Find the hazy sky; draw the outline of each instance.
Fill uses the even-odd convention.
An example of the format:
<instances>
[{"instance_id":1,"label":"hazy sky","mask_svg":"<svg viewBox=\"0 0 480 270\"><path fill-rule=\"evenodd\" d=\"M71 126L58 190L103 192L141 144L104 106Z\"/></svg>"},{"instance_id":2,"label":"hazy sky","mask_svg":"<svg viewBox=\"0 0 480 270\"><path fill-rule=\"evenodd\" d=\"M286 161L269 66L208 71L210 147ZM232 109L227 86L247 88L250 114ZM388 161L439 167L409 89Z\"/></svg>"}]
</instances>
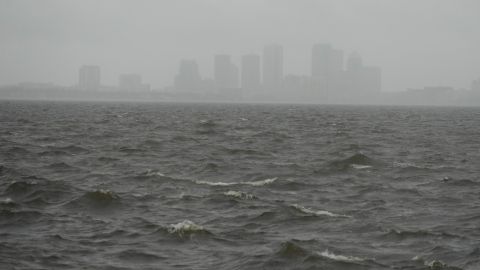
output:
<instances>
[{"instance_id":1,"label":"hazy sky","mask_svg":"<svg viewBox=\"0 0 480 270\"><path fill-rule=\"evenodd\" d=\"M28 81L53 82L70 86L77 82L78 68L84 64L99 64L102 69L102 83L116 85L120 73L140 73L146 81L156 88L172 84L180 58L198 59L202 77L212 77L213 53L230 53L237 65L242 54L253 52L261 53L263 46L272 43L284 45L286 74L309 74L311 48L314 43L329 43L345 52L358 51L367 65L377 65L383 68L383 91L395 91L430 85L449 85L457 87L468 87L473 79L480 77L480 1L475 0L281 0L40 0L0 0L0 85Z\"/></svg>"}]
</instances>

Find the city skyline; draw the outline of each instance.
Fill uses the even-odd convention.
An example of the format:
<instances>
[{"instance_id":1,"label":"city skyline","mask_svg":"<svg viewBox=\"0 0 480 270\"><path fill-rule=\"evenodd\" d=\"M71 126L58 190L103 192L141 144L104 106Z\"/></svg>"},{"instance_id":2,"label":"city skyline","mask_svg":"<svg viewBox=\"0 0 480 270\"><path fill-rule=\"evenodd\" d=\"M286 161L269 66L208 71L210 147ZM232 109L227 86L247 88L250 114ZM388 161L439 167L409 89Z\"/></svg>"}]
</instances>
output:
<instances>
[{"instance_id":1,"label":"city skyline","mask_svg":"<svg viewBox=\"0 0 480 270\"><path fill-rule=\"evenodd\" d=\"M155 88L173 85L179 58L197 59L201 74L212 78L211 54L231 54L235 63L240 63L240 55L253 52L260 53L257 49L269 43L283 44L284 53L285 74L305 74L309 72L311 44L329 42L346 52L357 51L369 62L382 67L384 90L389 92L422 87L426 85L447 85L457 88L469 88L472 79L480 76L480 56L477 51L480 44L478 29L480 2L471 0L454 1L442 0L406 1L379 0L368 0L357 2L338 0L313 1L309 0L290 1L254 0L236 1L202 0L191 3L168 0L159 2L146 0L139 4L133 1L71 1L46 0L41 2L28 0L16 1L0 0L2 48L0 55L0 85L9 85L27 81L38 82L55 82L62 85L73 85L77 80L75 72L79 66L92 63L102 67L102 77L105 84L116 85L119 73L138 73Z\"/></svg>"}]
</instances>

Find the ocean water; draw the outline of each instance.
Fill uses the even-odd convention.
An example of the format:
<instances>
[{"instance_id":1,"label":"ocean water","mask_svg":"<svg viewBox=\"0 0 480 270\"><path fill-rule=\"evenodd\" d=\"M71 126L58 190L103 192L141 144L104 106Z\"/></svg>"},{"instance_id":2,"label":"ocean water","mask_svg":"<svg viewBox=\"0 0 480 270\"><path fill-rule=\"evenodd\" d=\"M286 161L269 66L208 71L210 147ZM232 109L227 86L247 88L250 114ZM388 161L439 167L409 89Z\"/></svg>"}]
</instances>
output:
<instances>
[{"instance_id":1,"label":"ocean water","mask_svg":"<svg viewBox=\"0 0 480 270\"><path fill-rule=\"evenodd\" d=\"M376 107L272 105L67 103L1 101L0 106L0 269L409 269L480 269L480 108Z\"/></svg>"}]
</instances>

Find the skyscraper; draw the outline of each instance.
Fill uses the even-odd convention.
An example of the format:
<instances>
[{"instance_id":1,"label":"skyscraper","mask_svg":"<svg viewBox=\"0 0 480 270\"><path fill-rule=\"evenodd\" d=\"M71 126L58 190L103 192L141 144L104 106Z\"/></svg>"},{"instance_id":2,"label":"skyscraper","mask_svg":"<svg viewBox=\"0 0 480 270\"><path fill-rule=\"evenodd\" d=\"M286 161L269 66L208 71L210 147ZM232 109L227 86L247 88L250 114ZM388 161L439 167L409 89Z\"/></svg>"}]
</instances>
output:
<instances>
[{"instance_id":1,"label":"skyscraper","mask_svg":"<svg viewBox=\"0 0 480 270\"><path fill-rule=\"evenodd\" d=\"M330 97L338 96L341 89L341 82L343 70L343 51L339 50L333 49L330 44L315 44L312 49L312 59L311 74L314 91L321 94L322 98L328 99Z\"/></svg>"},{"instance_id":2,"label":"skyscraper","mask_svg":"<svg viewBox=\"0 0 480 270\"><path fill-rule=\"evenodd\" d=\"M269 45L264 48L263 55L263 84L266 89L273 90L280 88L282 86L283 78L283 47L279 45Z\"/></svg>"},{"instance_id":3,"label":"skyscraper","mask_svg":"<svg viewBox=\"0 0 480 270\"><path fill-rule=\"evenodd\" d=\"M133 92L146 91L150 90L148 85L142 83L142 79L140 75L138 74L123 74L119 76L119 89L122 91L128 91Z\"/></svg>"},{"instance_id":4,"label":"skyscraper","mask_svg":"<svg viewBox=\"0 0 480 270\"><path fill-rule=\"evenodd\" d=\"M82 90L86 90L93 91L98 90L100 87L100 79L101 81L100 72L100 68L99 66L89 65L83 65L79 70L79 86Z\"/></svg>"},{"instance_id":5,"label":"skyscraper","mask_svg":"<svg viewBox=\"0 0 480 270\"><path fill-rule=\"evenodd\" d=\"M260 56L256 54L247 54L242 57L241 68L241 86L243 90L250 91L259 90L261 82L260 65Z\"/></svg>"},{"instance_id":6,"label":"skyscraper","mask_svg":"<svg viewBox=\"0 0 480 270\"><path fill-rule=\"evenodd\" d=\"M473 91L480 92L480 78L478 79L473 81L471 86L471 90Z\"/></svg>"},{"instance_id":7,"label":"skyscraper","mask_svg":"<svg viewBox=\"0 0 480 270\"><path fill-rule=\"evenodd\" d=\"M189 92L194 91L200 88L201 79L197 63L195 60L181 60L178 73L175 78L175 89L179 91Z\"/></svg>"},{"instance_id":8,"label":"skyscraper","mask_svg":"<svg viewBox=\"0 0 480 270\"><path fill-rule=\"evenodd\" d=\"M230 55L218 54L220 55L215 55L214 60L214 79L217 89L229 89L238 88L238 68L231 61Z\"/></svg>"},{"instance_id":9,"label":"skyscraper","mask_svg":"<svg viewBox=\"0 0 480 270\"><path fill-rule=\"evenodd\" d=\"M348 94L351 98L351 100L363 102L369 102L380 93L381 89L381 69L378 67L372 67L364 66L362 59L358 53L354 52L350 54L350 55L347 61L347 69L345 73L346 87Z\"/></svg>"}]
</instances>

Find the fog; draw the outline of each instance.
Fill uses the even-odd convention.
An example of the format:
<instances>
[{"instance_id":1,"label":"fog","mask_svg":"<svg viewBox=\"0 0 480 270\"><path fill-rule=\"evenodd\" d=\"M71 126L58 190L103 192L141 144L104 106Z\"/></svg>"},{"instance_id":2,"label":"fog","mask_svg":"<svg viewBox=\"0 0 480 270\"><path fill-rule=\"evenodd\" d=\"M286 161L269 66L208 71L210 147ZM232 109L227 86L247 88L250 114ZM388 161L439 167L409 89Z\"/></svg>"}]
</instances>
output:
<instances>
[{"instance_id":1,"label":"fog","mask_svg":"<svg viewBox=\"0 0 480 270\"><path fill-rule=\"evenodd\" d=\"M42 1L0 0L0 85L13 85L23 82L48 82L65 86L78 85L79 69L84 65L95 65L101 67L101 85L117 86L122 74L140 74L144 83L149 84L152 89L162 89L174 86L181 59L194 59L202 79L214 77L214 55L230 54L232 63L240 70L242 56L253 53L262 57L265 45L278 44L283 48L283 75L311 76L312 48L315 44L330 44L332 48L343 51L344 68L351 52L358 52L365 66L381 67L381 91L387 93L434 86L444 86L456 89L470 89L472 81L480 77L480 15L480 2L473 0L452 1L448 0L397 1L389 0L339 1L287 0L207 0L189 1L167 0L156 1L96 0L46 0Z\"/></svg>"}]
</instances>

